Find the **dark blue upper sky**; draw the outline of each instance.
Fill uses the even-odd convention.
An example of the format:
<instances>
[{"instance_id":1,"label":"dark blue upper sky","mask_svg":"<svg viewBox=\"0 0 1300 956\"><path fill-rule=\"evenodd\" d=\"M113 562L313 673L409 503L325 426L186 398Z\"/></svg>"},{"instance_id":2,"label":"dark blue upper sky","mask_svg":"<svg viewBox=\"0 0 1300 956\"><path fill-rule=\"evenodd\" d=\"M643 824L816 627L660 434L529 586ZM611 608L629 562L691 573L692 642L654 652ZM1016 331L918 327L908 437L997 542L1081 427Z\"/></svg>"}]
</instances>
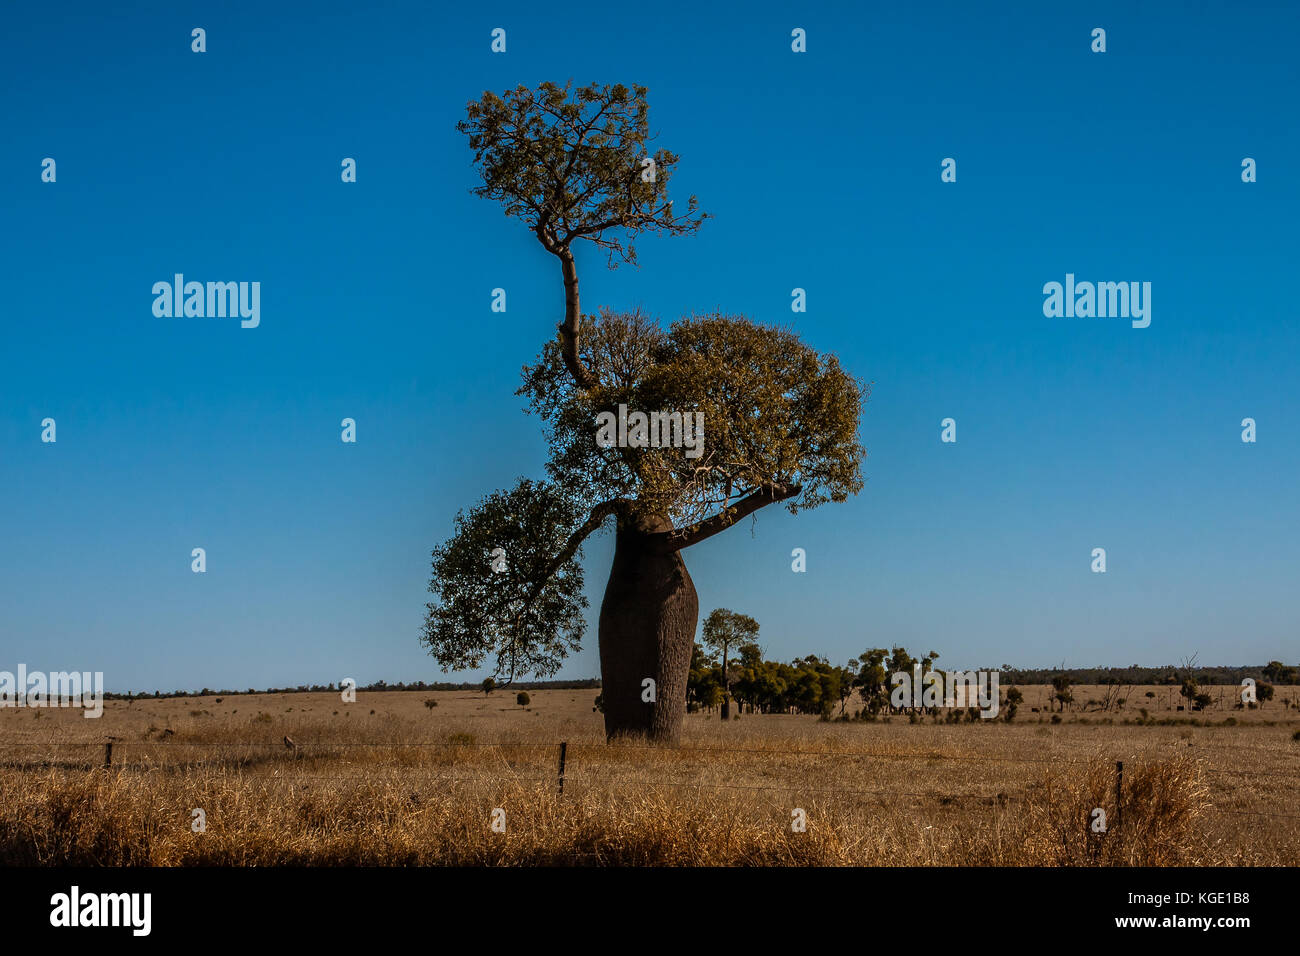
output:
<instances>
[{"instance_id":1,"label":"dark blue upper sky","mask_svg":"<svg viewBox=\"0 0 1300 956\"><path fill-rule=\"evenodd\" d=\"M1205 664L1296 659L1299 549L1296 266L1298 5L1206 3L949 5L651 4L488 5L163 3L15 6L0 33L0 303L0 668L104 670L110 690L441 678L419 644L431 548L447 537L456 511L523 475L540 477L546 446L513 390L564 309L558 266L520 223L469 192L477 177L457 121L483 90L570 79L647 85L658 143L683 157L673 185L714 216L695 237L643 241L639 267L608 271L596 249L578 250L585 308L642 306L665 320L714 307L793 328L874 386L862 420L867 486L855 500L793 517L773 507L686 553L704 612L722 605L757 617L768 655L848 657L877 644L941 651L940 666L1159 664L1197 653ZM180 271L189 279L261 282L261 323L153 316L151 285ZM1071 272L1081 280L1151 282L1153 322L1044 317L1042 286ZM593 627L564 676L597 675L594 622L613 544L605 534L586 547ZM343 156L358 160L358 183L339 181ZM206 28L208 53L191 53L191 28ZM489 52L492 28L507 29L507 53ZM338 440L343 417L358 422L356 445ZM207 549L208 573L190 572L193 547ZM1107 574L1090 572L1092 548L1107 549ZM957 183L940 183L942 158L957 159ZM957 419L957 444L939 442L944 417ZM807 289L808 312L791 314L792 288ZM790 52L792 28L807 30L808 53ZM507 289L508 312L490 312L492 288ZM808 573L791 573L793 547L807 549ZM1092 28L1107 29L1107 53L1090 52ZM57 444L40 442L43 418L57 419ZM1242 158L1258 161L1258 183L1241 182ZM1258 421L1258 443L1241 442L1242 418ZM57 183L41 183L42 158L57 160Z\"/></svg>"}]
</instances>

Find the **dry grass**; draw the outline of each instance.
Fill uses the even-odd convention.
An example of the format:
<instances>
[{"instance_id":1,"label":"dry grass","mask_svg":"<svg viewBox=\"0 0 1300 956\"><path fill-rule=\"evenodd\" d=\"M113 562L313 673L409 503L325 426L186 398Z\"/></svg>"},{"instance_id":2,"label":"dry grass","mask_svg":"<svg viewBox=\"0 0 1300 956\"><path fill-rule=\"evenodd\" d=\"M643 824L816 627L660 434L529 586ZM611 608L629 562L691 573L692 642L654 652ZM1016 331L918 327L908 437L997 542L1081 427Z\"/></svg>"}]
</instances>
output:
<instances>
[{"instance_id":1,"label":"dry grass","mask_svg":"<svg viewBox=\"0 0 1300 956\"><path fill-rule=\"evenodd\" d=\"M365 694L351 706L328 694L112 702L99 721L68 711L0 711L0 862L13 864L164 865L1041 865L1048 866L1293 864L1300 850L1300 749L1282 709L1236 726L1159 726L1037 721L948 725L926 722L824 723L808 717L748 716L724 725L712 715L691 715L679 750L605 743L590 691L541 691L526 710L511 695L437 694L438 708L422 706L429 693ZM1123 819L1115 815L1115 759L1125 760ZM565 793L557 794L557 758L559 739L569 741ZM1109 831L1096 836L1089 827L1094 807L1106 809ZM105 736L115 736L113 768L101 769ZM190 831L195 807L206 812L207 832ZM792 810L806 811L807 832L792 832ZM505 810L506 833L490 829L493 808Z\"/></svg>"}]
</instances>

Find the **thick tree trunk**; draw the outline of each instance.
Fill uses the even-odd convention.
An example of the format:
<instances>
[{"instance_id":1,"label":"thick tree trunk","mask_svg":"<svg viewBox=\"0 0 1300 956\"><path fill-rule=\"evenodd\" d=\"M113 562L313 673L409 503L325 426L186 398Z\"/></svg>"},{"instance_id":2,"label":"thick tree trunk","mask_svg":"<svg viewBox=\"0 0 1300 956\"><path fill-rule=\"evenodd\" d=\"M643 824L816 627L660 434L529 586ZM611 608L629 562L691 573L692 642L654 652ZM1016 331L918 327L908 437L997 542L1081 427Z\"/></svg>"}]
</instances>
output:
<instances>
[{"instance_id":1,"label":"thick tree trunk","mask_svg":"<svg viewBox=\"0 0 1300 956\"><path fill-rule=\"evenodd\" d=\"M641 736L660 743L676 743L680 738L688 678L698 614L698 596L679 552L665 553L654 548L652 534L672 528L667 519L635 518L620 514L612 566L599 617L599 641L605 722L608 739L620 735ZM646 678L654 680L654 701L647 701Z\"/></svg>"}]
</instances>

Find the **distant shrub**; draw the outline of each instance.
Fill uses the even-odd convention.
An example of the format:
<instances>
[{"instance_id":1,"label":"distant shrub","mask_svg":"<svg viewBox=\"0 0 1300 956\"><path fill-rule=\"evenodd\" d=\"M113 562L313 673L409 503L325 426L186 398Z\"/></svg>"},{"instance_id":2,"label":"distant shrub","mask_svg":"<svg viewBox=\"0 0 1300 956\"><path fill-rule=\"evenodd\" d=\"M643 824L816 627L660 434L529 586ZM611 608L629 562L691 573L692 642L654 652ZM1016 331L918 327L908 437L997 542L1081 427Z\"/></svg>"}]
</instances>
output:
<instances>
[{"instance_id":1,"label":"distant shrub","mask_svg":"<svg viewBox=\"0 0 1300 956\"><path fill-rule=\"evenodd\" d=\"M516 696L516 701L519 706L528 706L531 701L529 694L527 692L519 691Z\"/></svg>"},{"instance_id":2,"label":"distant shrub","mask_svg":"<svg viewBox=\"0 0 1300 956\"><path fill-rule=\"evenodd\" d=\"M1050 723L1055 724L1059 724L1063 721L1059 714L1052 714Z\"/></svg>"},{"instance_id":3,"label":"distant shrub","mask_svg":"<svg viewBox=\"0 0 1300 956\"><path fill-rule=\"evenodd\" d=\"M426 698L423 703L426 709L432 709L438 706L437 700L433 698Z\"/></svg>"}]
</instances>

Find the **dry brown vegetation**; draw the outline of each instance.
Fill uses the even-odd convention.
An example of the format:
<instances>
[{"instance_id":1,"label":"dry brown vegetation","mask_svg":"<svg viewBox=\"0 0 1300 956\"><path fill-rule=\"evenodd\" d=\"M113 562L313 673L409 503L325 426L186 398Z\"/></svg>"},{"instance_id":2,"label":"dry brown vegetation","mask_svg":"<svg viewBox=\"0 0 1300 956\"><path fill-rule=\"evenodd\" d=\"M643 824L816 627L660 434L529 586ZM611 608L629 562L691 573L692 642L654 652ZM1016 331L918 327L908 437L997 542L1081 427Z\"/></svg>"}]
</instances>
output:
<instances>
[{"instance_id":1,"label":"dry brown vegetation","mask_svg":"<svg viewBox=\"0 0 1300 956\"><path fill-rule=\"evenodd\" d=\"M948 724L898 717L874 722L826 723L809 716L749 715L723 725L714 714L690 714L680 749L605 744L593 691L533 690L528 708L517 705L513 692L360 693L354 705L325 693L112 701L97 721L70 710L0 710L0 862L16 864L165 865L389 864L836 865L1294 865L1300 855L1300 713L1275 701L1254 712L1197 716L1201 726L1137 724L1134 706L1100 719L1066 711L1058 725L1030 709L1036 689L1030 687L1017 721ZM1115 815L1115 760L1125 761L1122 820ZM1109 831L1097 836L1088 828L1094 807L1106 809ZM558 743L568 743L564 794L558 794ZM206 833L191 832L192 810L206 812ZM505 810L506 833L490 829L493 808ZM790 828L796 807L807 813L806 833ZM112 767L103 769L104 741L114 737Z\"/></svg>"}]
</instances>

